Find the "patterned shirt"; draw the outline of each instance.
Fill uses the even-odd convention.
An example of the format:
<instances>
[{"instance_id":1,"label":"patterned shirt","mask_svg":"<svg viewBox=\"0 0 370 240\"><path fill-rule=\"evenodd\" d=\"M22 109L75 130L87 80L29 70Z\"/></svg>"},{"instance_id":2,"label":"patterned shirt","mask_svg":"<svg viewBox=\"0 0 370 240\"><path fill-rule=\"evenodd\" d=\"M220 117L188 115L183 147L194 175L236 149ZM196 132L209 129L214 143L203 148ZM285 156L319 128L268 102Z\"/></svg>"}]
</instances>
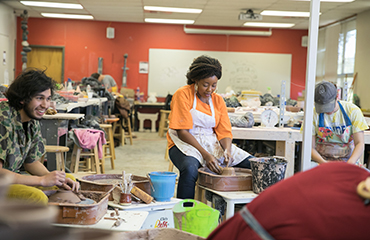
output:
<instances>
[{"instance_id":1,"label":"patterned shirt","mask_svg":"<svg viewBox=\"0 0 370 240\"><path fill-rule=\"evenodd\" d=\"M41 129L39 121L33 119L28 122L27 127L27 131L24 130L21 120L21 116L19 112L9 105L7 101L0 102L0 158L3 162L3 168L7 169L14 172L18 172L23 164L24 163L31 163L41 158L45 153L45 144L41 134Z\"/></svg>"}]
</instances>

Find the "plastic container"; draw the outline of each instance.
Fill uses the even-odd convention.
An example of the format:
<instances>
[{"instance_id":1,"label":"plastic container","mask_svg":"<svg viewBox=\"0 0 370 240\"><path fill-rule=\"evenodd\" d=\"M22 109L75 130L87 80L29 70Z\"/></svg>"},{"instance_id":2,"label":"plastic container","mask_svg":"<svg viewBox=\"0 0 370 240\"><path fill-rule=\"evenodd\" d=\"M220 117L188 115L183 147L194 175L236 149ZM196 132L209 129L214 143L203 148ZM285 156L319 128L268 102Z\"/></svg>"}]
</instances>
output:
<instances>
[{"instance_id":1,"label":"plastic container","mask_svg":"<svg viewBox=\"0 0 370 240\"><path fill-rule=\"evenodd\" d=\"M140 101L140 89L141 88L137 87L135 95L135 101Z\"/></svg>"},{"instance_id":2,"label":"plastic container","mask_svg":"<svg viewBox=\"0 0 370 240\"><path fill-rule=\"evenodd\" d=\"M174 206L172 210L174 215L174 220L175 228L183 231L197 235L201 237L207 238L210 233L218 226L219 217L220 215L219 211L212 208L201 202L194 200L190 199L186 199L178 203Z\"/></svg>"},{"instance_id":3,"label":"plastic container","mask_svg":"<svg viewBox=\"0 0 370 240\"><path fill-rule=\"evenodd\" d=\"M153 186L152 193L152 195L156 201L163 202L170 201L174 194L176 179L177 175L176 173L163 171L164 172L153 172L149 173L150 180Z\"/></svg>"},{"instance_id":4,"label":"plastic container","mask_svg":"<svg viewBox=\"0 0 370 240\"><path fill-rule=\"evenodd\" d=\"M270 186L284 179L287 165L287 161L283 157L279 157L273 156L275 157L267 157L255 158L249 159L251 164L252 178L252 188L254 193L258 194Z\"/></svg>"}]
</instances>

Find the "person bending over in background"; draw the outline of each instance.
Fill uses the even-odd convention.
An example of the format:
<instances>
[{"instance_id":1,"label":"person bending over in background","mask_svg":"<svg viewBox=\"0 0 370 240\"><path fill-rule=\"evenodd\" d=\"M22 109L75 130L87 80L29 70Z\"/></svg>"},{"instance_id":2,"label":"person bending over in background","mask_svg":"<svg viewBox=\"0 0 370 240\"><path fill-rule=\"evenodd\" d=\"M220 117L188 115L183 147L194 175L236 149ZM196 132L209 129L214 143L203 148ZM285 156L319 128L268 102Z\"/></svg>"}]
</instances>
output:
<instances>
[{"instance_id":1,"label":"person bending over in background","mask_svg":"<svg viewBox=\"0 0 370 240\"><path fill-rule=\"evenodd\" d=\"M200 56L194 60L190 67L186 76L188 85L179 88L172 97L171 108L171 112L169 116L169 129L167 136L170 159L179 170L180 174L177 191L177 198L188 199L194 198L195 190L195 186L198 176L198 168L205 165L212 171L216 173L220 173L220 164L245 168L250 168L249 158L253 157L248 153L232 144L232 137L231 126L227 111L226 105L222 97L215 93L218 81L221 77L222 73L222 68L220 62L216 59L206 56Z\"/></svg>"},{"instance_id":2,"label":"person bending over in background","mask_svg":"<svg viewBox=\"0 0 370 240\"><path fill-rule=\"evenodd\" d=\"M368 129L368 126L364 117L360 109L352 103L344 101L337 101L337 90L333 83L322 81L317 84L315 88L315 109L313 118L312 145L312 160L318 163L323 163L329 161L345 161L352 164L356 163L364 152L364 130Z\"/></svg>"},{"instance_id":3,"label":"person bending over in background","mask_svg":"<svg viewBox=\"0 0 370 240\"><path fill-rule=\"evenodd\" d=\"M307 171L298 173L291 177L275 184L266 189L231 218L219 226L208 236L208 240L229 239L251 240L270 239L308 239L325 240L329 239L344 240L351 239L362 240L369 239L368 227L370 220L370 204L363 204L370 199L370 174L368 170L342 162L331 162L326 164L322 164Z\"/></svg>"},{"instance_id":4,"label":"person bending over in background","mask_svg":"<svg viewBox=\"0 0 370 240\"><path fill-rule=\"evenodd\" d=\"M9 101L0 101L0 173L12 175L13 182L8 191L7 197L13 199L25 199L29 201L46 205L49 202L47 196L39 189L33 186L49 187L56 186L69 190L70 189L78 191L79 185L71 174L67 179L64 171L57 171L49 172L45 166L39 160L45 153L45 144L41 134L41 130L39 121L50 106L50 100L54 90L54 83L52 79L45 75L43 71L31 69L23 72L14 80L5 94ZM30 174L20 174L20 170L22 166Z\"/></svg>"},{"instance_id":5,"label":"person bending over in background","mask_svg":"<svg viewBox=\"0 0 370 240\"><path fill-rule=\"evenodd\" d=\"M90 76L96 79L103 84L106 89L110 92L117 92L117 85L115 81L112 76L108 75L105 75L97 73L94 73Z\"/></svg>"}]
</instances>

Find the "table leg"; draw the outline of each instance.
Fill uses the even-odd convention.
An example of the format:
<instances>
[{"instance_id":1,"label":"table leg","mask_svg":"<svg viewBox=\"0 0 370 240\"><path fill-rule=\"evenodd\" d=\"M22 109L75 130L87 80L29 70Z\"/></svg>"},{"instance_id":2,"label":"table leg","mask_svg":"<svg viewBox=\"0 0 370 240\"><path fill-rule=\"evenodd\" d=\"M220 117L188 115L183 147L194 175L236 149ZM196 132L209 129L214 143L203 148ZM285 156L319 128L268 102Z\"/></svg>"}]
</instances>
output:
<instances>
[{"instance_id":1,"label":"table leg","mask_svg":"<svg viewBox=\"0 0 370 240\"><path fill-rule=\"evenodd\" d=\"M288 163L287 166L285 177L289 177L294 175L295 149L295 141L276 141L276 155L279 156L284 156Z\"/></svg>"},{"instance_id":2,"label":"table leg","mask_svg":"<svg viewBox=\"0 0 370 240\"><path fill-rule=\"evenodd\" d=\"M226 205L226 211L225 216L226 214L226 219L227 219L231 218L234 214L235 205L234 201L226 199L224 199L226 203L227 207Z\"/></svg>"}]
</instances>

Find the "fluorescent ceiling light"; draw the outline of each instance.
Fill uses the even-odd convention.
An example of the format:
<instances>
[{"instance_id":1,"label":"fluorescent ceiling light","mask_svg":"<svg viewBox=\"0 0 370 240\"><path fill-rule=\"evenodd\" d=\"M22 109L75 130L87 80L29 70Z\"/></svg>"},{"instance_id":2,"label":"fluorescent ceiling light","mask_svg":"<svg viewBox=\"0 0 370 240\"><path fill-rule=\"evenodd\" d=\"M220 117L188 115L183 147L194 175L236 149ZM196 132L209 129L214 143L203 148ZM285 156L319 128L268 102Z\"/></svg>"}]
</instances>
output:
<instances>
[{"instance_id":1,"label":"fluorescent ceiling light","mask_svg":"<svg viewBox=\"0 0 370 240\"><path fill-rule=\"evenodd\" d=\"M144 10L153 11L171 12L188 13L201 13L202 11L202 9L183 8L179 8L165 7L147 6L144 6Z\"/></svg>"},{"instance_id":2,"label":"fluorescent ceiling light","mask_svg":"<svg viewBox=\"0 0 370 240\"><path fill-rule=\"evenodd\" d=\"M64 14L48 13L41 13L41 15L45 17L56 18L61 18L78 19L94 19L93 16L89 15L82 15L68 14Z\"/></svg>"},{"instance_id":3,"label":"fluorescent ceiling light","mask_svg":"<svg viewBox=\"0 0 370 240\"><path fill-rule=\"evenodd\" d=\"M354 0L320 0L320 2L352 2L356 0ZM294 0L297 1L311 1L309 0Z\"/></svg>"},{"instance_id":4,"label":"fluorescent ceiling light","mask_svg":"<svg viewBox=\"0 0 370 240\"><path fill-rule=\"evenodd\" d=\"M272 34L271 28L269 31L255 31L235 30L228 30L210 29L206 29L190 28L186 28L185 24L184 26L184 32L188 34L210 34L217 35L215 34L226 35L238 35L257 36L271 36Z\"/></svg>"},{"instance_id":5,"label":"fluorescent ceiling light","mask_svg":"<svg viewBox=\"0 0 370 240\"><path fill-rule=\"evenodd\" d=\"M161 23L178 24L193 24L194 22L194 20L189 20L173 19L163 19L149 18L145 18L145 22L154 23Z\"/></svg>"},{"instance_id":6,"label":"fluorescent ceiling light","mask_svg":"<svg viewBox=\"0 0 370 240\"><path fill-rule=\"evenodd\" d=\"M278 16L295 17L308 17L310 16L310 12L303 12L285 11L275 11L265 10L261 12L261 15L268 16Z\"/></svg>"},{"instance_id":7,"label":"fluorescent ceiling light","mask_svg":"<svg viewBox=\"0 0 370 240\"><path fill-rule=\"evenodd\" d=\"M294 26L296 24L290 23L276 23L258 22L248 22L244 23L244 26L255 27L261 27L278 28L289 28Z\"/></svg>"},{"instance_id":8,"label":"fluorescent ceiling light","mask_svg":"<svg viewBox=\"0 0 370 240\"><path fill-rule=\"evenodd\" d=\"M51 2L47 2L29 1L20 1L23 5L30 6L41 7L58 8L76 9L83 9L82 5L78 4L63 3Z\"/></svg>"}]
</instances>

